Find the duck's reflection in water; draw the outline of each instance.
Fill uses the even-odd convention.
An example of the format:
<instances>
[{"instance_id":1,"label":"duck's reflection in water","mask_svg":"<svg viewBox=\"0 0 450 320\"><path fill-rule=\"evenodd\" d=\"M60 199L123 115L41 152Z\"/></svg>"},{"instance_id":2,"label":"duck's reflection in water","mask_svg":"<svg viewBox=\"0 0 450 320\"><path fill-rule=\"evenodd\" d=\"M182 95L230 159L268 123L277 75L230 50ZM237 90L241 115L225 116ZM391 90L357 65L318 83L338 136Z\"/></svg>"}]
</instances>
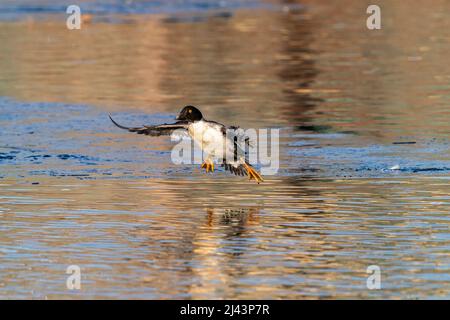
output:
<instances>
[{"instance_id":1,"label":"duck's reflection in water","mask_svg":"<svg viewBox=\"0 0 450 320\"><path fill-rule=\"evenodd\" d=\"M174 230L167 226L158 226L159 221L155 220L151 226L144 228L140 227L132 233L135 239L147 247L147 254L135 263L140 266L141 280L144 285L157 288L162 296L169 296L175 292L179 295L191 298L200 298L204 297L215 298L223 297L224 290L228 291L232 289L231 283L235 277L246 273L241 259L246 259L246 254L254 244L255 240L252 236L252 229L257 228L259 224L259 207L223 208L217 208L207 207L203 212L197 211L194 223L188 222L184 229L178 227ZM174 287L176 283L182 282L183 286ZM232 295L230 291L227 295Z\"/></svg>"},{"instance_id":2,"label":"duck's reflection in water","mask_svg":"<svg viewBox=\"0 0 450 320\"><path fill-rule=\"evenodd\" d=\"M207 214L207 224L210 228L216 225L228 226L227 231L227 237L238 236L242 235L245 231L247 225L257 224L258 220L257 213L259 212L259 208L240 208L216 210L213 208L209 208L206 210Z\"/></svg>"},{"instance_id":3,"label":"duck's reflection in water","mask_svg":"<svg viewBox=\"0 0 450 320\"><path fill-rule=\"evenodd\" d=\"M226 291L232 290L230 285L236 275L242 275L246 273L241 262L245 258L245 254L251 247L253 241L251 235L252 226L258 225L259 208L245 208L219 209L208 208L206 211L206 221L205 225L196 236L196 240L194 243L194 257L196 264L192 270L196 280L189 289L190 295L194 298L201 298L212 292L215 298L219 298ZM217 236L211 237L210 233L215 233ZM226 295L230 295L229 291Z\"/></svg>"}]
</instances>

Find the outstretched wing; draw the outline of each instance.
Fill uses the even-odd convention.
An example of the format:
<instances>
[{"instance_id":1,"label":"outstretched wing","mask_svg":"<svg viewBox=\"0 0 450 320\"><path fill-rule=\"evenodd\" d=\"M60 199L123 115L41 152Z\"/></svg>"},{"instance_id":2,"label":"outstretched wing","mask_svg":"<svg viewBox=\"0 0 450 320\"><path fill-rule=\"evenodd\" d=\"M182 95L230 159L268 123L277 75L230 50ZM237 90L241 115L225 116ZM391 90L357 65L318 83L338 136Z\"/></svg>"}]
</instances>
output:
<instances>
[{"instance_id":1,"label":"outstretched wing","mask_svg":"<svg viewBox=\"0 0 450 320\"><path fill-rule=\"evenodd\" d=\"M113 124L122 129L128 130L128 131L137 133L138 134L143 134L152 136L169 135L174 131L178 129L183 129L187 130L189 122L185 121L178 121L172 124L164 124L151 126L133 127L126 127L119 124L109 115L109 117L113 123Z\"/></svg>"}]
</instances>

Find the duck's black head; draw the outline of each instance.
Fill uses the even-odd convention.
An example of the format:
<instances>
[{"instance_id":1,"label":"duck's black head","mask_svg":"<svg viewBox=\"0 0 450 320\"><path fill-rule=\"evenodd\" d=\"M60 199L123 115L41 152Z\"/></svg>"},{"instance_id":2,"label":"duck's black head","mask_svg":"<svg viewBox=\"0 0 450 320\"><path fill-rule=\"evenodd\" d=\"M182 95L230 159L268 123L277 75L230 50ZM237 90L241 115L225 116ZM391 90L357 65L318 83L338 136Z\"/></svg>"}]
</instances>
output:
<instances>
[{"instance_id":1,"label":"duck's black head","mask_svg":"<svg viewBox=\"0 0 450 320\"><path fill-rule=\"evenodd\" d=\"M185 106L180 112L176 118L176 120L178 120L193 121L191 122L202 120L203 118L202 114L201 113L196 107L192 106L188 105L190 106Z\"/></svg>"}]
</instances>

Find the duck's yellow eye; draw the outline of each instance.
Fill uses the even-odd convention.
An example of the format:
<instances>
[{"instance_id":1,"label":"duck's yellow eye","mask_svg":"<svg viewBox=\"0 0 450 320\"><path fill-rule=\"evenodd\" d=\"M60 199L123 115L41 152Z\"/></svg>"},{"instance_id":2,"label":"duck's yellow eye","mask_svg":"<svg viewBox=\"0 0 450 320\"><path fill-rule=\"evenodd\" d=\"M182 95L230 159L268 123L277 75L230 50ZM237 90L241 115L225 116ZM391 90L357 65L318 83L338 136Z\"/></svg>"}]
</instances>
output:
<instances>
[{"instance_id":1,"label":"duck's yellow eye","mask_svg":"<svg viewBox=\"0 0 450 320\"><path fill-rule=\"evenodd\" d=\"M192 113L192 109L188 109L190 110L187 112Z\"/></svg>"}]
</instances>

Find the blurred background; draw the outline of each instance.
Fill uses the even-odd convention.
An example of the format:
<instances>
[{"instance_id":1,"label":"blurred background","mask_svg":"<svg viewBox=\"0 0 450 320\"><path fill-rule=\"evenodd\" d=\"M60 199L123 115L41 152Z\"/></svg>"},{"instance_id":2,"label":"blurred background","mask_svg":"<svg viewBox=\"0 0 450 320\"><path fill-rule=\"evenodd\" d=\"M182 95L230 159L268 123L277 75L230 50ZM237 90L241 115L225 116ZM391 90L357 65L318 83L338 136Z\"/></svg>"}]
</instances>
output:
<instances>
[{"instance_id":1,"label":"blurred background","mask_svg":"<svg viewBox=\"0 0 450 320\"><path fill-rule=\"evenodd\" d=\"M1 0L0 11L0 297L33 299L72 298L147 298L154 299L267 298L448 298L450 294L449 174L450 92L450 2L444 0L416 1L305 0L301 1L225 0L148 1L130 0ZM176 113L186 104L197 105L208 119L249 128L280 128L280 171L258 186L220 171L208 176L194 166L176 166L169 161L172 144L168 137L151 138L133 135L113 127L107 116L111 112L118 122L131 126L172 121ZM82 290L67 290L65 269L73 263L82 269ZM366 267L379 264L382 272L382 290L366 289ZM367 7L373 3L381 7L381 30L366 29ZM66 7L79 4L82 16L81 30L68 30Z\"/></svg>"}]
</instances>

